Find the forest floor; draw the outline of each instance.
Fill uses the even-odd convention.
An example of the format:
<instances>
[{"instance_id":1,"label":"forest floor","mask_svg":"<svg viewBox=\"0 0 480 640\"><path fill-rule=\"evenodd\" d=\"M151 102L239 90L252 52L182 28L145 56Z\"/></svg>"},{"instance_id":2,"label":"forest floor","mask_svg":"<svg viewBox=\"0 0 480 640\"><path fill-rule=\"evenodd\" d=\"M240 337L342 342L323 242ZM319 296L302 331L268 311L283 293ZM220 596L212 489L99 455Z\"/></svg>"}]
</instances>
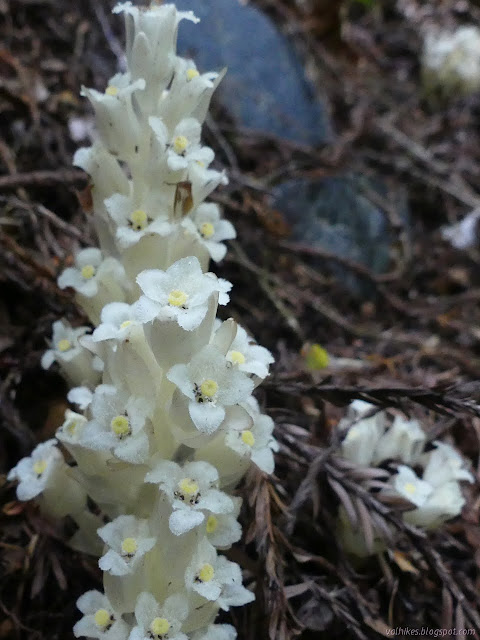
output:
<instances>
[{"instance_id":1,"label":"forest floor","mask_svg":"<svg viewBox=\"0 0 480 640\"><path fill-rule=\"evenodd\" d=\"M480 412L480 246L458 250L442 238L441 230L480 206L480 95L431 104L422 91L419 62L422 28L430 19L446 26L479 21L480 10L474 1L451 1L259 0L254 3L271 15L299 46L313 81L322 86L338 136L332 144L312 149L265 136L257 140L241 131L233 131L219 108L212 113L223 144L207 132L208 142L218 152L217 161L230 172L230 184L215 194L239 235L217 272L235 285L229 312L277 357L272 374L259 391L259 398L275 421L280 446L274 478L252 472L245 481L243 521L246 536L231 556L256 578L257 602L224 617L237 626L241 640L344 637L373 638L389 635L391 627L480 629L480 484L464 487L467 502L461 517L429 535L404 527L394 510L383 515L399 532L398 546L358 567L343 552L336 538L335 513L345 495L361 509L364 530L380 512L379 504L337 460L335 426L352 399L361 398L384 407L395 407L422 421L432 440L442 433L479 470ZM76 246L94 243L77 198L86 178L70 164L76 145L69 132L68 120L90 113L85 100L79 98L80 85L101 86L115 71L118 59L102 33L108 23L120 39L121 28L106 1L74 3L58 0L0 0L0 293L0 475L0 638L71 639L76 598L88 588L99 588L101 575L93 560L68 550L63 526L43 519L32 504L18 503L5 473L38 442L53 436L66 408L66 386L59 374L39 367L53 321L63 315L76 324L82 320L71 296L57 288L56 277ZM396 239L388 272L379 275L354 262L289 241L289 225L270 207L264 175L334 176L346 170L381 175L390 190L381 203ZM310 373L302 354L309 343L320 343L330 354L330 366ZM338 265L367 283L373 294L359 302L338 276ZM411 214L407 229L398 209L395 194L405 192Z\"/></svg>"}]
</instances>

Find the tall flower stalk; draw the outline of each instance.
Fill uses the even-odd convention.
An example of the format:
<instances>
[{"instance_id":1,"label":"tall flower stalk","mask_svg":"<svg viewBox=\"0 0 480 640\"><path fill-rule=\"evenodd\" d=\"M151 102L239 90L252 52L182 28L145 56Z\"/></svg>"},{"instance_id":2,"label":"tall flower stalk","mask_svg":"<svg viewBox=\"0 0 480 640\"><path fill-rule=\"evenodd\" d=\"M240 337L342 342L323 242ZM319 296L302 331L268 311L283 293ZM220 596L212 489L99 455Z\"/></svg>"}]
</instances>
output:
<instances>
[{"instance_id":1,"label":"tall flower stalk","mask_svg":"<svg viewBox=\"0 0 480 640\"><path fill-rule=\"evenodd\" d=\"M217 186L228 182L224 173L211 168L214 152L201 144L201 129L213 93L223 74L199 72L193 62L175 55L177 29L181 20L198 21L191 12L179 12L172 4L135 8L129 1L114 8L125 16L127 72L112 77L104 93L84 88L81 93L89 99L95 112L99 137L91 147L78 150L73 162L89 174L92 219L100 247L80 250L72 266L59 275L59 287L71 287L94 328L72 328L65 319L54 323L52 345L41 361L46 369L55 363L72 386L68 398L78 411L68 410L55 438L40 445L10 472L9 479L18 481L17 493L19 500L37 499L46 512L57 517L71 516L78 528L70 543L74 548L97 556L104 575L104 593L89 591L77 601L83 616L74 626L74 635L108 639L231 640L237 636L232 626L214 624L218 611L246 604L255 597L242 583L241 568L218 553L241 539L241 529L237 519L242 501L231 493L253 461L265 473L273 472L273 421L261 412L252 392L268 373L273 357L232 320L216 320L217 307L228 303L231 285L208 271L209 260L221 260L227 251L223 241L236 237L233 226L221 217L218 206L205 200Z\"/></svg>"}]
</instances>

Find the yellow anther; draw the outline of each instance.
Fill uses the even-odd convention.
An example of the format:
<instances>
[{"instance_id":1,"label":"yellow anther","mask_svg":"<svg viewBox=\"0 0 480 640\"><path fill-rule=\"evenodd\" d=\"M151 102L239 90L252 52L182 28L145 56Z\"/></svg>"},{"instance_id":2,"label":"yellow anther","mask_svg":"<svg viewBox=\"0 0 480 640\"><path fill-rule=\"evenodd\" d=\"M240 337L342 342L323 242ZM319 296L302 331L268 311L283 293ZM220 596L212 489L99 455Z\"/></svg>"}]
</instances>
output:
<instances>
[{"instance_id":1,"label":"yellow anther","mask_svg":"<svg viewBox=\"0 0 480 640\"><path fill-rule=\"evenodd\" d=\"M59 341L57 345L57 349L61 352L65 352L71 349L73 347L72 346L71 342L67 339L63 339Z\"/></svg>"},{"instance_id":2,"label":"yellow anther","mask_svg":"<svg viewBox=\"0 0 480 640\"><path fill-rule=\"evenodd\" d=\"M76 429L78 422L75 420L73 420L69 423L67 423L66 428L67 431L72 435L73 435Z\"/></svg>"},{"instance_id":3,"label":"yellow anther","mask_svg":"<svg viewBox=\"0 0 480 640\"><path fill-rule=\"evenodd\" d=\"M211 398L218 392L218 385L214 380L208 379L202 383L200 388L202 395Z\"/></svg>"},{"instance_id":4,"label":"yellow anther","mask_svg":"<svg viewBox=\"0 0 480 640\"><path fill-rule=\"evenodd\" d=\"M207 563L202 566L202 567L199 572L198 575L199 580L203 582L207 582L211 581L214 577L215 573L214 569L212 565L208 563Z\"/></svg>"},{"instance_id":5,"label":"yellow anther","mask_svg":"<svg viewBox=\"0 0 480 640\"><path fill-rule=\"evenodd\" d=\"M126 320L128 321L124 321L120 326L121 329L125 329L126 328L132 324L132 321L130 320Z\"/></svg>"},{"instance_id":6,"label":"yellow anther","mask_svg":"<svg viewBox=\"0 0 480 640\"><path fill-rule=\"evenodd\" d=\"M136 540L134 538L128 537L123 540L121 546L122 552L129 555L133 555L137 551L138 547Z\"/></svg>"},{"instance_id":7,"label":"yellow anther","mask_svg":"<svg viewBox=\"0 0 480 640\"><path fill-rule=\"evenodd\" d=\"M152 622L150 626L150 630L154 636L163 636L168 633L170 629L170 625L167 619L158 617L156 617Z\"/></svg>"},{"instance_id":8,"label":"yellow anther","mask_svg":"<svg viewBox=\"0 0 480 640\"><path fill-rule=\"evenodd\" d=\"M115 416L111 421L111 428L114 433L121 438L122 437L128 435L130 432L130 425L129 421L127 417L123 415Z\"/></svg>"},{"instance_id":9,"label":"yellow anther","mask_svg":"<svg viewBox=\"0 0 480 640\"><path fill-rule=\"evenodd\" d=\"M191 496L197 494L199 490L198 484L193 480L189 478L184 478L177 484L182 494Z\"/></svg>"},{"instance_id":10,"label":"yellow anther","mask_svg":"<svg viewBox=\"0 0 480 640\"><path fill-rule=\"evenodd\" d=\"M235 351L230 351L227 355L228 360L232 363L234 364L241 365L245 363L246 359L242 352L233 350Z\"/></svg>"},{"instance_id":11,"label":"yellow anther","mask_svg":"<svg viewBox=\"0 0 480 640\"><path fill-rule=\"evenodd\" d=\"M243 443L251 447L255 444L255 438L253 434L250 430L244 430L241 435L241 440L242 438Z\"/></svg>"},{"instance_id":12,"label":"yellow anther","mask_svg":"<svg viewBox=\"0 0 480 640\"><path fill-rule=\"evenodd\" d=\"M415 484L411 483L406 483L404 486L404 488L405 492L411 495L415 493L416 492L416 488Z\"/></svg>"},{"instance_id":13,"label":"yellow anther","mask_svg":"<svg viewBox=\"0 0 480 640\"><path fill-rule=\"evenodd\" d=\"M81 274L84 279L88 280L95 276L96 270L94 266L89 264L90 265L85 265L81 270Z\"/></svg>"},{"instance_id":14,"label":"yellow anther","mask_svg":"<svg viewBox=\"0 0 480 640\"><path fill-rule=\"evenodd\" d=\"M214 515L210 515L207 520L206 527L206 529L207 533L211 533L215 532L218 527L218 520Z\"/></svg>"},{"instance_id":15,"label":"yellow anther","mask_svg":"<svg viewBox=\"0 0 480 640\"><path fill-rule=\"evenodd\" d=\"M309 369L316 370L320 370L326 368L329 364L329 356L327 352L321 345L317 344L313 344L306 353L305 358L306 364Z\"/></svg>"},{"instance_id":16,"label":"yellow anther","mask_svg":"<svg viewBox=\"0 0 480 640\"><path fill-rule=\"evenodd\" d=\"M191 68L186 71L187 80L190 81L196 77L197 77L200 75L198 71L196 69L192 68Z\"/></svg>"},{"instance_id":17,"label":"yellow anther","mask_svg":"<svg viewBox=\"0 0 480 640\"><path fill-rule=\"evenodd\" d=\"M172 290L168 297L168 301L169 305L177 307L183 306L187 302L188 296L186 293L180 290Z\"/></svg>"},{"instance_id":18,"label":"yellow anther","mask_svg":"<svg viewBox=\"0 0 480 640\"><path fill-rule=\"evenodd\" d=\"M95 612L94 619L95 625L100 629L104 628L111 622L111 618L110 613L104 609L100 609Z\"/></svg>"},{"instance_id":19,"label":"yellow anther","mask_svg":"<svg viewBox=\"0 0 480 640\"><path fill-rule=\"evenodd\" d=\"M143 230L148 226L148 216L144 210L138 209L133 212L130 217L130 220L134 229L138 231Z\"/></svg>"},{"instance_id":20,"label":"yellow anther","mask_svg":"<svg viewBox=\"0 0 480 640\"><path fill-rule=\"evenodd\" d=\"M215 229L212 223L208 222L206 222L202 224L200 228L200 232L203 237L207 239L211 238L214 234L215 233Z\"/></svg>"},{"instance_id":21,"label":"yellow anther","mask_svg":"<svg viewBox=\"0 0 480 640\"><path fill-rule=\"evenodd\" d=\"M205 167L205 162L198 160L196 162L198 166L202 167L201 168Z\"/></svg>"},{"instance_id":22,"label":"yellow anther","mask_svg":"<svg viewBox=\"0 0 480 640\"><path fill-rule=\"evenodd\" d=\"M173 143L173 147L176 153L179 154L183 153L186 149L189 143L187 138L182 135L178 135L175 139Z\"/></svg>"},{"instance_id":23,"label":"yellow anther","mask_svg":"<svg viewBox=\"0 0 480 640\"><path fill-rule=\"evenodd\" d=\"M43 460L39 460L33 464L33 470L35 474L39 475L43 474L47 467L47 461Z\"/></svg>"},{"instance_id":24,"label":"yellow anther","mask_svg":"<svg viewBox=\"0 0 480 640\"><path fill-rule=\"evenodd\" d=\"M114 97L115 96L118 94L118 88L114 86L111 85L106 88L105 93L106 95Z\"/></svg>"}]
</instances>

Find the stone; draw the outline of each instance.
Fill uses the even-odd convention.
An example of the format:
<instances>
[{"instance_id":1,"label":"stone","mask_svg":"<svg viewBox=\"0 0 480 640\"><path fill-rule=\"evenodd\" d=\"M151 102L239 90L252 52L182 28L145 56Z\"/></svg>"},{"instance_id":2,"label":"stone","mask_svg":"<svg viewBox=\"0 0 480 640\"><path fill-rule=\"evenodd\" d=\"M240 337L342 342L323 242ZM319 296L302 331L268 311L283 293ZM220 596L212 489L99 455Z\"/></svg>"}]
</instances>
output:
<instances>
[{"instance_id":1,"label":"stone","mask_svg":"<svg viewBox=\"0 0 480 640\"><path fill-rule=\"evenodd\" d=\"M228 68L228 72L217 92L218 99L239 126L269 134L303 144L316 145L331 141L332 133L325 105L315 97L313 88L305 77L303 64L292 45L278 30L274 23L264 14L252 6L243 6L236 0L176 0L177 8L182 10L191 9L202 21L196 25L183 21L179 28L178 51L183 56L190 56L196 63L201 72Z\"/></svg>"}]
</instances>

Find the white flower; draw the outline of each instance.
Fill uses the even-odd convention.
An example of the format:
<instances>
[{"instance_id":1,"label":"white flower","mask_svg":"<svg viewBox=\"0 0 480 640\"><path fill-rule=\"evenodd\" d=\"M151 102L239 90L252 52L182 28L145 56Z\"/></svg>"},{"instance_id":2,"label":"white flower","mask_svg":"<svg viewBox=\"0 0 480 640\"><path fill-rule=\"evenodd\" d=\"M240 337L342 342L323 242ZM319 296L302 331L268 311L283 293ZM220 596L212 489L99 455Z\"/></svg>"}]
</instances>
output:
<instances>
[{"instance_id":1,"label":"white flower","mask_svg":"<svg viewBox=\"0 0 480 640\"><path fill-rule=\"evenodd\" d=\"M207 539L212 545L218 549L229 549L231 545L240 540L242 533L242 529L237 519L240 511L242 500L236 496L231 498L234 505L234 509L232 513L224 514L215 514L211 513L206 520L205 525L205 531Z\"/></svg>"},{"instance_id":2,"label":"white flower","mask_svg":"<svg viewBox=\"0 0 480 640\"><path fill-rule=\"evenodd\" d=\"M43 355L41 360L41 364L44 369L48 369L56 361L67 366L75 359L80 357L85 356L85 351L78 341L79 337L84 335L90 328L85 326L74 328L65 320L63 319L53 323L52 348L46 351Z\"/></svg>"},{"instance_id":3,"label":"white flower","mask_svg":"<svg viewBox=\"0 0 480 640\"><path fill-rule=\"evenodd\" d=\"M186 170L192 162L202 163L202 165L207 166L213 161L214 155L213 151L207 147L202 147L200 143L201 131L201 126L199 122L193 118L187 118L179 122L170 136L166 126L160 118L151 116L149 119L149 123L155 135L160 146L166 150L168 168L172 171Z\"/></svg>"},{"instance_id":4,"label":"white flower","mask_svg":"<svg viewBox=\"0 0 480 640\"><path fill-rule=\"evenodd\" d=\"M98 530L97 533L109 548L99 561L99 567L113 575L122 576L132 573L138 566L145 554L149 552L155 545L157 538L151 536L147 520L140 520L131 515L122 515Z\"/></svg>"},{"instance_id":5,"label":"white flower","mask_svg":"<svg viewBox=\"0 0 480 640\"><path fill-rule=\"evenodd\" d=\"M211 258L216 262L218 262L223 259L226 253L227 249L223 242L225 240L233 239L237 236L233 225L228 221L220 218L220 210L217 204L211 203L203 203L187 218L181 223L189 232L193 233L198 240L207 250Z\"/></svg>"},{"instance_id":6,"label":"white flower","mask_svg":"<svg viewBox=\"0 0 480 640\"><path fill-rule=\"evenodd\" d=\"M204 122L211 98L216 88L225 74L225 69L220 74L215 72L199 73L193 61L177 57L175 61L175 68L170 90L163 92L161 100L158 106L158 115L167 127L169 131L174 129L176 123L185 118L192 117L202 123Z\"/></svg>"},{"instance_id":7,"label":"white flower","mask_svg":"<svg viewBox=\"0 0 480 640\"><path fill-rule=\"evenodd\" d=\"M183 18L196 23L198 20L191 11L177 11L173 4L162 5L152 4L147 8L133 6L131 2L124 2L119 4L113 9L113 13L124 13L127 34L126 53L129 68L134 79L139 78L145 79L147 85L146 96L138 98L141 103L146 102L152 108L156 108L158 97L158 92L165 89L172 76L175 54L176 37L178 25Z\"/></svg>"},{"instance_id":8,"label":"white flower","mask_svg":"<svg viewBox=\"0 0 480 640\"><path fill-rule=\"evenodd\" d=\"M278 444L272 435L274 427L274 422L270 417L264 414L260 413L257 401L251 397L241 405L248 413L252 419L251 425L247 425L241 420L227 420L225 426L226 431L225 440L225 445L234 451L240 456L250 458L259 469L268 474L273 473L274 467L274 461L273 452L278 450Z\"/></svg>"},{"instance_id":9,"label":"white flower","mask_svg":"<svg viewBox=\"0 0 480 640\"><path fill-rule=\"evenodd\" d=\"M223 354L214 345L206 345L201 351L194 356L188 365L182 364L174 365L167 374L167 378L177 386L183 395L188 398L189 415L198 430L204 433L211 434L218 428L225 418L225 407L234 405L246 399L253 390L254 384L246 375L235 368L229 366Z\"/></svg>"},{"instance_id":10,"label":"white flower","mask_svg":"<svg viewBox=\"0 0 480 640\"><path fill-rule=\"evenodd\" d=\"M161 606L151 593L142 592L138 597L135 608L135 616L137 624L132 630L129 640L180 640L188 640L188 638L181 630L182 624L188 615L188 600L183 594L175 594L170 596Z\"/></svg>"},{"instance_id":11,"label":"white flower","mask_svg":"<svg viewBox=\"0 0 480 640\"><path fill-rule=\"evenodd\" d=\"M169 519L170 531L178 536L200 525L210 513L217 514L226 514L234 511L234 503L230 497L217 489L219 478L217 470L211 465L202 461L186 463L183 468L172 461L162 460L145 477L146 482L157 484L164 493L171 504L173 509Z\"/></svg>"},{"instance_id":12,"label":"white flower","mask_svg":"<svg viewBox=\"0 0 480 640\"><path fill-rule=\"evenodd\" d=\"M83 87L81 94L89 99L95 111L96 119L96 124L103 142L109 151L123 159L134 157L136 147L141 135L141 129L138 116L132 100L133 93L144 91L145 87L145 80L141 79L131 82L129 74L118 74L111 78L105 93Z\"/></svg>"},{"instance_id":13,"label":"white flower","mask_svg":"<svg viewBox=\"0 0 480 640\"><path fill-rule=\"evenodd\" d=\"M20 460L14 468L8 473L7 478L10 481L18 481L17 492L18 499L22 501L27 501L39 495L50 485L55 482L55 473L64 466L63 456L57 447L57 442L54 438L40 444L34 449L30 457L26 457Z\"/></svg>"},{"instance_id":14,"label":"white flower","mask_svg":"<svg viewBox=\"0 0 480 640\"><path fill-rule=\"evenodd\" d=\"M125 303L117 302L113 302L104 306L101 313L101 323L93 332L92 337L94 342L99 342L107 340L121 340L126 338L129 334L134 326L139 326L135 320L133 307Z\"/></svg>"},{"instance_id":15,"label":"white flower","mask_svg":"<svg viewBox=\"0 0 480 640\"><path fill-rule=\"evenodd\" d=\"M213 274L203 274L199 261L196 257L192 256L177 261L165 271L155 270L146 270L139 274L137 281L144 294L135 305L136 317L140 322L145 323L157 319L161 321L176 320L184 330L191 331L199 326L207 313L209 297L218 292L219 296L219 304L223 305L227 303L229 299L227 292L231 289L231 284L225 280L216 278Z\"/></svg>"},{"instance_id":16,"label":"white flower","mask_svg":"<svg viewBox=\"0 0 480 640\"><path fill-rule=\"evenodd\" d=\"M56 437L64 444L78 444L80 440L84 428L87 423L87 419L82 415L67 409L65 413L65 419L63 424L59 428L56 433Z\"/></svg>"},{"instance_id":17,"label":"white flower","mask_svg":"<svg viewBox=\"0 0 480 640\"><path fill-rule=\"evenodd\" d=\"M433 492L433 487L428 483L420 479L410 467L403 465L398 466L397 474L392 479L392 483L395 490L402 496L418 507L422 507Z\"/></svg>"},{"instance_id":18,"label":"white flower","mask_svg":"<svg viewBox=\"0 0 480 640\"><path fill-rule=\"evenodd\" d=\"M227 560L224 556L218 556L213 546L204 538L199 544L191 562L185 573L185 582L187 590L192 590L208 600L216 602L223 610L228 611L230 606L240 606L254 600L254 594L243 587L240 567L236 564Z\"/></svg>"},{"instance_id":19,"label":"white flower","mask_svg":"<svg viewBox=\"0 0 480 640\"><path fill-rule=\"evenodd\" d=\"M422 478L434 487L439 487L444 484L453 480L464 480L470 482L474 482L474 477L465 467L465 460L455 449L448 444L438 441L434 441L436 449L425 455L426 464Z\"/></svg>"},{"instance_id":20,"label":"white flower","mask_svg":"<svg viewBox=\"0 0 480 640\"><path fill-rule=\"evenodd\" d=\"M214 624L210 624L206 630L198 631L191 635L191 640L236 640L237 636L237 632L233 626L225 624L220 625Z\"/></svg>"},{"instance_id":21,"label":"white flower","mask_svg":"<svg viewBox=\"0 0 480 640\"><path fill-rule=\"evenodd\" d=\"M82 443L85 447L100 451L111 450L117 458L136 464L145 462L149 454L149 440L146 431L148 417L151 411L150 405L145 399L129 396L125 391L117 389L113 386L103 384L97 387L93 396L91 408L92 418L84 428L82 436Z\"/></svg>"},{"instance_id":22,"label":"white flower","mask_svg":"<svg viewBox=\"0 0 480 640\"><path fill-rule=\"evenodd\" d=\"M408 464L415 463L422 452L424 444L426 440L426 435L417 420L407 420L396 414L392 426L385 432L377 443L372 462L378 464L388 459L398 459Z\"/></svg>"},{"instance_id":23,"label":"white flower","mask_svg":"<svg viewBox=\"0 0 480 640\"><path fill-rule=\"evenodd\" d=\"M435 488L424 503L418 508L404 514L404 519L411 524L427 528L437 528L446 521L460 514L465 503L458 482L450 481Z\"/></svg>"},{"instance_id":24,"label":"white flower","mask_svg":"<svg viewBox=\"0 0 480 640\"><path fill-rule=\"evenodd\" d=\"M96 248L88 248L79 252L75 258L75 267L71 267L64 270L58 279L58 284L61 289L71 287L80 294L86 297L93 297L98 294L99 286L99 282L111 280L115 282L120 282L125 279L125 272L123 266L116 259L109 257L104 259L101 251Z\"/></svg>"},{"instance_id":25,"label":"white flower","mask_svg":"<svg viewBox=\"0 0 480 640\"><path fill-rule=\"evenodd\" d=\"M105 595L95 590L91 590L82 595L77 602L77 606L84 615L82 619L75 624L73 631L75 637L84 637L105 640L127 640L130 631L129 627L122 618L120 613L116 612Z\"/></svg>"},{"instance_id":26,"label":"white flower","mask_svg":"<svg viewBox=\"0 0 480 640\"><path fill-rule=\"evenodd\" d=\"M379 440L382 435L384 430L385 416L384 412L377 412L370 417L363 417L369 414L374 413L376 409L374 406L362 401L356 400L349 407L346 418L342 420L339 424L340 429L346 425L350 425L347 433L341 445L341 452L343 457L359 465L367 465L371 464L375 449Z\"/></svg>"},{"instance_id":27,"label":"white flower","mask_svg":"<svg viewBox=\"0 0 480 640\"><path fill-rule=\"evenodd\" d=\"M173 227L168 221L167 216L161 212L167 210L167 205L162 203L156 191L151 197L139 202L132 197L116 193L105 200L105 206L111 218L116 224L116 240L120 249L125 249L134 245L145 236L155 234L166 237L172 231Z\"/></svg>"},{"instance_id":28,"label":"white flower","mask_svg":"<svg viewBox=\"0 0 480 640\"><path fill-rule=\"evenodd\" d=\"M91 404L93 398L93 394L91 390L87 387L82 386L80 387L75 387L70 390L67 395L67 398L70 403L75 404L82 410L86 410Z\"/></svg>"},{"instance_id":29,"label":"white flower","mask_svg":"<svg viewBox=\"0 0 480 640\"><path fill-rule=\"evenodd\" d=\"M227 360L231 365L248 374L252 374L262 379L268 375L268 366L275 361L272 354L265 348L258 345L247 333L243 327L237 324L237 332L235 337L226 356Z\"/></svg>"}]
</instances>

